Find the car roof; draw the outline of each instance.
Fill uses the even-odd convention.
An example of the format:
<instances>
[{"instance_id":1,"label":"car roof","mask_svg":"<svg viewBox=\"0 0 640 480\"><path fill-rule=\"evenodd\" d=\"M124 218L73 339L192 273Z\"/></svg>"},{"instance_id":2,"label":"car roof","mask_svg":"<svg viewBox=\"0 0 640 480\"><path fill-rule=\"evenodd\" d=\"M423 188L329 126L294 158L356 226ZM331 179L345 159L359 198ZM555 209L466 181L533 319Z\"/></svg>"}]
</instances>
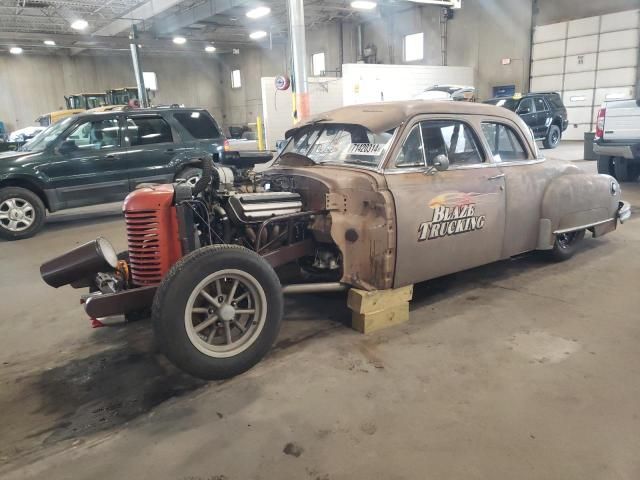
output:
<instances>
[{"instance_id":1,"label":"car roof","mask_svg":"<svg viewBox=\"0 0 640 480\"><path fill-rule=\"evenodd\" d=\"M77 118L108 116L119 113L136 114L158 114L164 112L180 112L207 111L203 108L179 107L166 108L160 107L152 107L150 108L139 108L123 109L98 112L87 111L84 113L77 114Z\"/></svg>"},{"instance_id":2,"label":"car roof","mask_svg":"<svg viewBox=\"0 0 640 480\"><path fill-rule=\"evenodd\" d=\"M421 114L487 115L507 118L517 123L521 120L515 113L503 108L481 103L446 101L414 100L395 101L353 105L340 108L316 115L286 132L286 138L292 135L299 129L307 125L324 122L362 125L374 133L380 133L397 127L409 118Z\"/></svg>"}]
</instances>

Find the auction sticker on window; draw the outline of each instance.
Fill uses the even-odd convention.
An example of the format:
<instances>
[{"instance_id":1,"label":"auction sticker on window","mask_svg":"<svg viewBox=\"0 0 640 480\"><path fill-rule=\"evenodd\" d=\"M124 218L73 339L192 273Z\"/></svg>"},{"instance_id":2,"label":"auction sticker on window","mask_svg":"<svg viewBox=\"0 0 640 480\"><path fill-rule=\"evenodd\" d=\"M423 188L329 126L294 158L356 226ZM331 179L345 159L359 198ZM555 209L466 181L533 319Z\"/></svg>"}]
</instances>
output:
<instances>
[{"instance_id":1,"label":"auction sticker on window","mask_svg":"<svg viewBox=\"0 0 640 480\"><path fill-rule=\"evenodd\" d=\"M347 151L347 155L362 155L379 156L385 146L384 144L360 143L355 143L350 145Z\"/></svg>"}]
</instances>

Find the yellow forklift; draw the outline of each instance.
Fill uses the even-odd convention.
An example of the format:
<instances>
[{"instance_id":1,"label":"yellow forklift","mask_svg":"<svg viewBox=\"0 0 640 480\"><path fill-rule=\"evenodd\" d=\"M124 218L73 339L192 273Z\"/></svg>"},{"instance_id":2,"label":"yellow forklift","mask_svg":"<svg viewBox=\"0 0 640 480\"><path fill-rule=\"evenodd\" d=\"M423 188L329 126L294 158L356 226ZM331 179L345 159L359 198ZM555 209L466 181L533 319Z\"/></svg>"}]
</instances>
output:
<instances>
[{"instance_id":1,"label":"yellow forklift","mask_svg":"<svg viewBox=\"0 0 640 480\"><path fill-rule=\"evenodd\" d=\"M108 105L108 95L105 93L80 93L78 94L73 94L69 96L65 96L66 105L68 109L82 109L87 110Z\"/></svg>"}]
</instances>

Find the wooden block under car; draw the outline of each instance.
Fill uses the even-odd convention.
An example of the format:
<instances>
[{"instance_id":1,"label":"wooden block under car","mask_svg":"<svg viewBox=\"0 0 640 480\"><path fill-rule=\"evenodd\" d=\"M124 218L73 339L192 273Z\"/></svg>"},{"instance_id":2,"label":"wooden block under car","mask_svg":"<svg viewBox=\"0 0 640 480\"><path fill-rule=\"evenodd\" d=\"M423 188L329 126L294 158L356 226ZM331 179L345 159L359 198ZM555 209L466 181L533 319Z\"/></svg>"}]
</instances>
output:
<instances>
[{"instance_id":1,"label":"wooden block under car","mask_svg":"<svg viewBox=\"0 0 640 480\"><path fill-rule=\"evenodd\" d=\"M413 290L413 284L396 289L367 291L353 288L349 290L347 301L347 306L354 312L365 314L376 312L394 306L409 302L412 298Z\"/></svg>"},{"instance_id":2,"label":"wooden block under car","mask_svg":"<svg viewBox=\"0 0 640 480\"><path fill-rule=\"evenodd\" d=\"M379 311L365 314L352 311L352 328L362 333L366 334L408 321L409 317L409 303L405 302Z\"/></svg>"},{"instance_id":3,"label":"wooden block under car","mask_svg":"<svg viewBox=\"0 0 640 480\"><path fill-rule=\"evenodd\" d=\"M365 334L407 321L409 317L409 302L412 298L413 286L409 285L398 289L367 291L356 289L351 289L348 294L347 305L352 311L352 328Z\"/></svg>"}]
</instances>

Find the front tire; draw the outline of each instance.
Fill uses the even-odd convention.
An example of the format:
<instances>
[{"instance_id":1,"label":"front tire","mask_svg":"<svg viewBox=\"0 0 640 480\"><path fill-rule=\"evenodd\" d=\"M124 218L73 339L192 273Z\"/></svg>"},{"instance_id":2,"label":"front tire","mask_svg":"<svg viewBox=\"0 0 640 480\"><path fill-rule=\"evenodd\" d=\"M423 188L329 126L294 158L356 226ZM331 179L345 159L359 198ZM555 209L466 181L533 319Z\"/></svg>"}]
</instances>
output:
<instances>
[{"instance_id":1,"label":"front tire","mask_svg":"<svg viewBox=\"0 0 640 480\"><path fill-rule=\"evenodd\" d=\"M194 376L208 380L215 380L229 378L247 371L265 356L277 337L283 313L283 300L280 282L272 267L256 253L242 247L233 245L216 245L202 248L184 257L173 266L161 284L155 296L152 311L154 330L159 344L169 360L181 369Z\"/></svg>"},{"instance_id":2,"label":"front tire","mask_svg":"<svg viewBox=\"0 0 640 480\"><path fill-rule=\"evenodd\" d=\"M550 125L548 133L546 137L543 141L544 148L549 149L553 149L557 147L561 139L561 133L560 128L556 125Z\"/></svg>"},{"instance_id":3,"label":"front tire","mask_svg":"<svg viewBox=\"0 0 640 480\"><path fill-rule=\"evenodd\" d=\"M573 256L577 250L579 243L583 240L585 233L585 229L574 231L556 235L554 245L550 253L552 260L557 261L563 261L567 260Z\"/></svg>"},{"instance_id":4,"label":"front tire","mask_svg":"<svg viewBox=\"0 0 640 480\"><path fill-rule=\"evenodd\" d=\"M33 236L42 229L45 221L46 212L44 204L37 194L27 189L19 187L5 187L0 190L0 237L9 240L17 240L29 238Z\"/></svg>"}]
</instances>

